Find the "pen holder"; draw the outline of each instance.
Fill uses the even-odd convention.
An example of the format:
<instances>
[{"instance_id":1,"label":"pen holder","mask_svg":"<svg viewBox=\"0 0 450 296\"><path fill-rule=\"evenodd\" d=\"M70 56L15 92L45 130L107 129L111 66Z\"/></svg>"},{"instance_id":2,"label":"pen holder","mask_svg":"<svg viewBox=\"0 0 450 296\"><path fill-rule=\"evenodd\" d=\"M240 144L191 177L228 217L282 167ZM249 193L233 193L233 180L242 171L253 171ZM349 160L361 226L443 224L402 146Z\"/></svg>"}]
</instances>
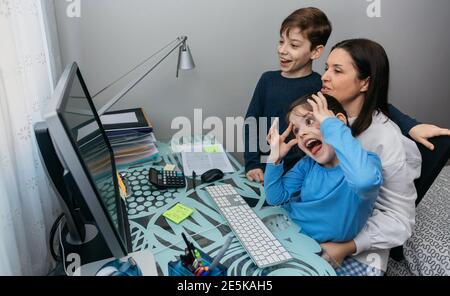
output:
<instances>
[{"instance_id":1,"label":"pen holder","mask_svg":"<svg viewBox=\"0 0 450 296\"><path fill-rule=\"evenodd\" d=\"M181 261L182 260L178 260L176 261L169 261L168 266L169 276L195 276L195 274L190 270L186 267L185 267ZM208 276L226 276L227 274L227 267L221 264L218 264L217 267L210 271L209 272ZM213 259L201 251L199 249L200 257L201 255L203 265L209 267L213 260Z\"/></svg>"}]
</instances>

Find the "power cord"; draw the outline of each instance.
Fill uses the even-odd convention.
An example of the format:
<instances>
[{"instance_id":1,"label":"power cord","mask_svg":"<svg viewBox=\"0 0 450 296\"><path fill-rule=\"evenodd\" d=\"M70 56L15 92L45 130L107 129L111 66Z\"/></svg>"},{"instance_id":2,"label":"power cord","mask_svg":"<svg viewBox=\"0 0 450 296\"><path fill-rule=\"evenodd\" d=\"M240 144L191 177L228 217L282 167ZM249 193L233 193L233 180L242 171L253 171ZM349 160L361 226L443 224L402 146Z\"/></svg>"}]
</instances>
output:
<instances>
[{"instance_id":1,"label":"power cord","mask_svg":"<svg viewBox=\"0 0 450 296\"><path fill-rule=\"evenodd\" d=\"M52 226L50 233L49 240L50 251L51 255L55 261L61 261L61 257L55 252L54 247L54 240L56 232L57 231L60 224L61 220L64 216L64 213L59 215Z\"/></svg>"},{"instance_id":2,"label":"power cord","mask_svg":"<svg viewBox=\"0 0 450 296\"><path fill-rule=\"evenodd\" d=\"M61 226L62 222L61 219L59 225L58 223L59 236L59 240L61 248L62 254L62 262L64 271L66 275L68 275L67 272L65 264L65 258L64 247L62 241L62 233Z\"/></svg>"}]
</instances>

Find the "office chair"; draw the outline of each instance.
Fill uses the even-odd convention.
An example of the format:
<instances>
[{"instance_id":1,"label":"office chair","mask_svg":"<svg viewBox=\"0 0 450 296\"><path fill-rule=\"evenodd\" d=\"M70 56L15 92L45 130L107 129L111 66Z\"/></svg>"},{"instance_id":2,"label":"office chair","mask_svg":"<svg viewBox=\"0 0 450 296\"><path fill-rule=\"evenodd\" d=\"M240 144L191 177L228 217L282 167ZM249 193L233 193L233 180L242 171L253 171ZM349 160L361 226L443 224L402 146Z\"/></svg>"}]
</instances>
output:
<instances>
[{"instance_id":1,"label":"office chair","mask_svg":"<svg viewBox=\"0 0 450 296\"><path fill-rule=\"evenodd\" d=\"M421 144L417 142L416 143L421 154L422 160L421 174L419 178L415 180L415 186L417 191L416 208L439 174L450 158L450 136L441 136L428 139L434 146L433 152ZM403 253L403 246L397 246L399 247L392 248L390 252L390 257L397 261L401 261L404 258Z\"/></svg>"}]
</instances>

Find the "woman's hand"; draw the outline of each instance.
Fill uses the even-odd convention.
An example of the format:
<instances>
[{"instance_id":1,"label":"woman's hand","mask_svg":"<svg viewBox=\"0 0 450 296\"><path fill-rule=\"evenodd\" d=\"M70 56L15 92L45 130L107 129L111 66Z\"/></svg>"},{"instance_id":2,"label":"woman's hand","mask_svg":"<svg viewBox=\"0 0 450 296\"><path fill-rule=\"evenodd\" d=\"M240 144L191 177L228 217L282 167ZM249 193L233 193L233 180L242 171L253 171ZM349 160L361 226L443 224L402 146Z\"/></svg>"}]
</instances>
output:
<instances>
[{"instance_id":1,"label":"woman's hand","mask_svg":"<svg viewBox=\"0 0 450 296\"><path fill-rule=\"evenodd\" d=\"M312 95L313 100L309 99L308 102L311 106L313 110L313 114L315 119L320 123L322 123L326 118L331 117L335 117L334 113L328 109L327 101L323 94L320 92L318 92L317 95Z\"/></svg>"},{"instance_id":2,"label":"woman's hand","mask_svg":"<svg viewBox=\"0 0 450 296\"><path fill-rule=\"evenodd\" d=\"M430 138L438 136L450 136L450 131L449 129L441 128L437 126L428 124L419 124L414 127L409 131L409 135L417 142L421 143L422 144L430 150L434 150L434 145L430 142L427 140Z\"/></svg>"},{"instance_id":3,"label":"woman's hand","mask_svg":"<svg viewBox=\"0 0 450 296\"><path fill-rule=\"evenodd\" d=\"M271 151L268 160L269 163L277 164L286 156L290 149L298 143L298 139L293 139L286 143L284 142L292 130L292 123L289 123L289 125L282 135L279 134L279 120L280 119L276 118L273 123L271 127L267 136L267 140L270 145Z\"/></svg>"},{"instance_id":4,"label":"woman's hand","mask_svg":"<svg viewBox=\"0 0 450 296\"><path fill-rule=\"evenodd\" d=\"M261 182L262 184L264 181L264 173L262 169L258 168L251 170L246 173L246 176L249 181Z\"/></svg>"},{"instance_id":5,"label":"woman's hand","mask_svg":"<svg viewBox=\"0 0 450 296\"><path fill-rule=\"evenodd\" d=\"M335 269L339 268L346 257L351 255L356 252L356 246L353 240L348 242L343 243L339 243L329 242L321 244L322 252L322 258L329 262L331 266Z\"/></svg>"}]
</instances>

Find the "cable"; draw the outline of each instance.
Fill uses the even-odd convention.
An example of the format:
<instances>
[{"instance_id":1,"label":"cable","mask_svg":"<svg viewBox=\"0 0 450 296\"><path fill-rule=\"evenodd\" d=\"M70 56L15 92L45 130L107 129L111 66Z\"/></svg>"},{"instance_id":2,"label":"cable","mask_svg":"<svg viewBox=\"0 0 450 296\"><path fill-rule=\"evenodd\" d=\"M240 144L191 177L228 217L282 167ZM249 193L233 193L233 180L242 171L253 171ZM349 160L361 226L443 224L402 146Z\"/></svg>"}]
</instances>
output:
<instances>
[{"instance_id":1,"label":"cable","mask_svg":"<svg viewBox=\"0 0 450 296\"><path fill-rule=\"evenodd\" d=\"M66 275L68 275L67 272L65 264L65 260L64 247L62 241L62 236L61 225L62 223L60 222L58 226L59 232L59 240L61 248L62 254L62 262L64 271Z\"/></svg>"},{"instance_id":2,"label":"cable","mask_svg":"<svg viewBox=\"0 0 450 296\"><path fill-rule=\"evenodd\" d=\"M60 261L61 259L61 257L57 254L56 253L54 249L54 239L57 229L59 226L60 220L64 217L64 213L63 213L59 215L52 226L50 233L49 241L50 251L51 255L55 261Z\"/></svg>"}]
</instances>

